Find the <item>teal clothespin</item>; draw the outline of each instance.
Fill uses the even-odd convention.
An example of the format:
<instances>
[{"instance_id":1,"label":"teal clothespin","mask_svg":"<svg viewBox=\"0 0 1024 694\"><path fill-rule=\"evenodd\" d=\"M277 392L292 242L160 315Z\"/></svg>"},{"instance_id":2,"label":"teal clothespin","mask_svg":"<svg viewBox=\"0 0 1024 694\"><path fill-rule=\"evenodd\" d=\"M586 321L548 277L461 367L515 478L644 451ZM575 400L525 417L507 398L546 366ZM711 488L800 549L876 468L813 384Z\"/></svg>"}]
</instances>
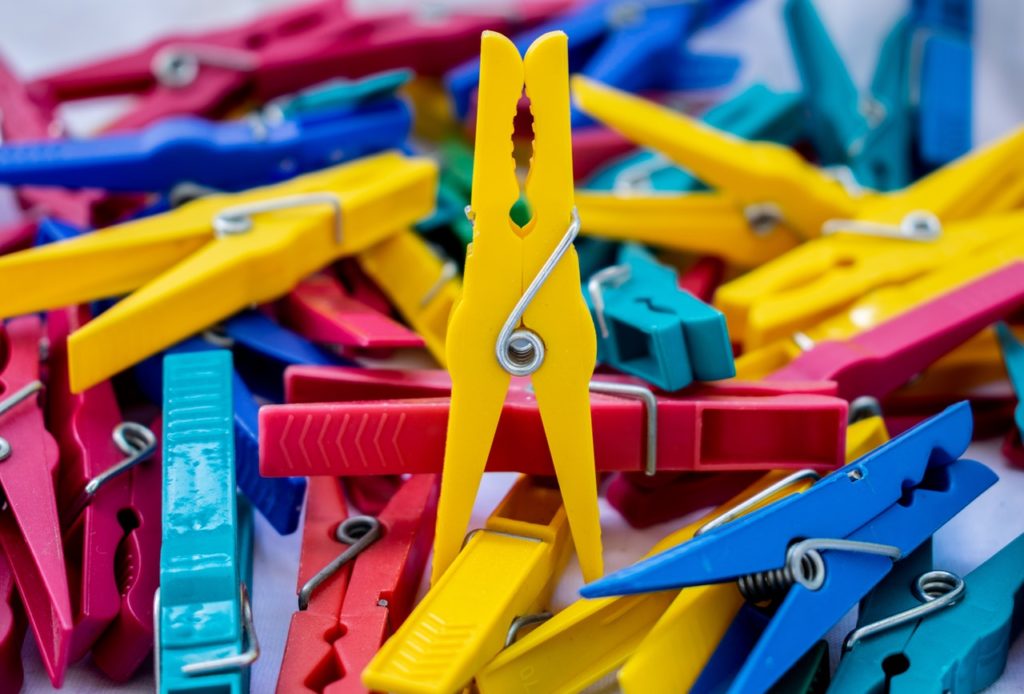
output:
<instances>
[{"instance_id":1,"label":"teal clothespin","mask_svg":"<svg viewBox=\"0 0 1024 694\"><path fill-rule=\"evenodd\" d=\"M810 117L813 141L824 165L848 166L859 185L883 191L900 189L912 181L912 111L910 107L909 71L910 23L906 18L899 21L883 43L870 89L867 93L860 93L816 11L812 0L786 0L784 16Z\"/></svg>"},{"instance_id":2,"label":"teal clothespin","mask_svg":"<svg viewBox=\"0 0 1024 694\"><path fill-rule=\"evenodd\" d=\"M725 319L722 313L679 288L676 271L660 264L642 247L627 243L619 252L619 263L592 275L585 292L598 328L598 359L622 371L642 378L664 390L673 391L689 385L693 380L710 381L735 376L735 366Z\"/></svg>"},{"instance_id":3,"label":"teal clothespin","mask_svg":"<svg viewBox=\"0 0 1024 694\"><path fill-rule=\"evenodd\" d=\"M898 563L890 574L863 600L858 627L847 639L848 648L834 676L830 692L841 694L848 692L886 691L890 694L933 692L937 694L969 694L980 691L996 681L1004 669L1010 643L1019 633L1024 615L1024 538L1022 534L962 580L947 572L932 571L931 550L928 544ZM895 626L871 633L863 627L913 608L923 610L929 606L934 607L923 616L906 617ZM932 596L924 603L919 594Z\"/></svg>"},{"instance_id":4,"label":"teal clothespin","mask_svg":"<svg viewBox=\"0 0 1024 694\"><path fill-rule=\"evenodd\" d=\"M1024 344L1018 341L1006 323L1000 322L995 325L997 333L1007 371L1012 385L1017 395L1018 401L1015 411L1014 420L1022 438L1024 435Z\"/></svg>"},{"instance_id":5,"label":"teal clothespin","mask_svg":"<svg viewBox=\"0 0 1024 694\"><path fill-rule=\"evenodd\" d=\"M412 70L398 69L374 74L361 79L353 80L341 78L327 81L300 92L273 100L266 105L263 112L264 117L274 122L355 106L377 98L390 96L413 77Z\"/></svg>"},{"instance_id":6,"label":"teal clothespin","mask_svg":"<svg viewBox=\"0 0 1024 694\"><path fill-rule=\"evenodd\" d=\"M803 134L804 126L800 94L775 92L763 84L754 84L732 97L709 109L702 118L704 122L716 128L749 140L765 140L786 144L794 143ZM587 188L597 190L643 190L689 192L704 189L705 185L688 172L673 163L660 153L648 149L630 154L593 174L587 182Z\"/></svg>"},{"instance_id":7,"label":"teal clothespin","mask_svg":"<svg viewBox=\"0 0 1024 694\"><path fill-rule=\"evenodd\" d=\"M157 690L160 694L192 691L237 694L248 692L248 668L259 654L246 584L251 578L251 511L238 512L235 476L231 353L223 350L166 355L164 362L163 394L163 542L161 550L160 585L154 605Z\"/></svg>"}]
</instances>

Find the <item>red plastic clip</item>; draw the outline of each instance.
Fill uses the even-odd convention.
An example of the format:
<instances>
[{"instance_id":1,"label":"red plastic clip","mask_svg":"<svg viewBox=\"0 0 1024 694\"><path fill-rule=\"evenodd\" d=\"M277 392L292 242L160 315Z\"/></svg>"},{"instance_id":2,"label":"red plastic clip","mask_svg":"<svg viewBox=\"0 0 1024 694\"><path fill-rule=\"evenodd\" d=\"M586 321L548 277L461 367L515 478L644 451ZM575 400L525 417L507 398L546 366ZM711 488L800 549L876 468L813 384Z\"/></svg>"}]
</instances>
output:
<instances>
[{"instance_id":1,"label":"red plastic clip","mask_svg":"<svg viewBox=\"0 0 1024 694\"><path fill-rule=\"evenodd\" d=\"M92 649L96 665L114 680L127 680L148 656L153 642L152 601L159 579L161 485L160 464L148 458L157 457L158 441L153 431L134 423L124 423L111 382L103 382L77 395L70 392L67 368L67 336L88 322L89 310L82 305L48 313L47 326L50 342L49 421L61 452L59 493L64 517L66 558L75 614L70 658L73 663Z\"/></svg>"},{"instance_id":2,"label":"red plastic clip","mask_svg":"<svg viewBox=\"0 0 1024 694\"><path fill-rule=\"evenodd\" d=\"M695 261L686 271L680 274L678 284L680 288L692 294L703 302L710 303L725 274L725 262L718 258L713 256L702 256Z\"/></svg>"},{"instance_id":3,"label":"red plastic clip","mask_svg":"<svg viewBox=\"0 0 1024 694\"><path fill-rule=\"evenodd\" d=\"M610 505L617 510L632 527L645 528L682 517L694 511L718 505L731 498L758 479L764 472L712 473L669 473L650 477L637 473L615 474L606 488L605 496Z\"/></svg>"},{"instance_id":4,"label":"red plastic clip","mask_svg":"<svg viewBox=\"0 0 1024 694\"><path fill-rule=\"evenodd\" d=\"M0 483L8 506L0 514L0 544L11 566L17 586L46 669L55 687L61 686L68 661L73 621L53 477L58 463L58 446L46 428L36 395L43 387L39 379L40 321L35 315L10 320L6 325L5 366L0 376Z\"/></svg>"},{"instance_id":5,"label":"red plastic clip","mask_svg":"<svg viewBox=\"0 0 1024 694\"><path fill-rule=\"evenodd\" d=\"M302 281L283 301L282 319L294 330L311 341L364 350L388 350L398 348L423 348L425 343L421 337L401 324L351 296L337 279L325 273L319 273Z\"/></svg>"},{"instance_id":6,"label":"red plastic clip","mask_svg":"<svg viewBox=\"0 0 1024 694\"><path fill-rule=\"evenodd\" d=\"M340 481L326 477L310 479L298 579L300 610L292 616L277 686L278 693L365 692L359 675L392 632L405 620L412 606L433 540L438 488L438 476L416 476L404 483L378 517L349 517Z\"/></svg>"},{"instance_id":7,"label":"red plastic clip","mask_svg":"<svg viewBox=\"0 0 1024 694\"><path fill-rule=\"evenodd\" d=\"M826 471L842 464L847 405L829 394L832 383L796 384L729 382L707 385L674 394L648 390L638 379L610 375L591 390L597 471L723 471L813 468ZM444 371L397 371L319 367L292 367L286 373L287 405L271 405L260 409L261 474L267 476L431 473L441 471L451 383ZM514 380L498 426L486 469L490 471L513 471L541 476L554 473L535 398L522 380ZM656 441L653 452L647 441ZM726 435L738 431L744 436Z\"/></svg>"},{"instance_id":8,"label":"red plastic clip","mask_svg":"<svg viewBox=\"0 0 1024 694\"><path fill-rule=\"evenodd\" d=\"M23 642L27 627L23 611L17 595L13 573L5 555L0 550L0 694L16 694L21 690L24 674L21 655Z\"/></svg>"},{"instance_id":9,"label":"red plastic clip","mask_svg":"<svg viewBox=\"0 0 1024 694\"><path fill-rule=\"evenodd\" d=\"M831 380L837 382L840 396L849 400L864 395L882 398L909 381L929 365L992 323L1010 314L1024 302L1024 262L1015 262L914 308L846 341L827 341L816 345L786 366L770 375L766 380Z\"/></svg>"}]
</instances>

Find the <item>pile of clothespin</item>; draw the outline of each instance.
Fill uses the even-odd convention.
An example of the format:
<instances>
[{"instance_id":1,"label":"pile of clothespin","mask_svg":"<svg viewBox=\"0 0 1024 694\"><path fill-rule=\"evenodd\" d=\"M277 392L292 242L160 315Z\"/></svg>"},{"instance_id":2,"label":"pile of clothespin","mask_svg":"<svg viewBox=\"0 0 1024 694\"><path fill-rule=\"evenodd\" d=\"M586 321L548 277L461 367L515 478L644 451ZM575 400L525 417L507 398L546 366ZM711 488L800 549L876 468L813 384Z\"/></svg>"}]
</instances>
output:
<instances>
[{"instance_id":1,"label":"pile of clothespin","mask_svg":"<svg viewBox=\"0 0 1024 694\"><path fill-rule=\"evenodd\" d=\"M812 0L785 0L783 17L803 89L785 94L760 83L734 89L740 58L691 51L689 38L740 10L743 0L519 0L499 12L426 9L365 16L330 0L275 12L234 28L164 38L135 51L25 83L0 65L0 184L14 187L21 217L0 234L0 694L21 691L28 632L55 688L72 666L93 668L114 683L153 677L159 692L247 692L261 639L284 644L276 692L576 692L610 681L625 692L977 692L999 679L1024 617L1024 533L965 577L933 564L933 534L998 481L991 467L963 456L974 438L1002 437L1006 461L1024 468L1024 129L972 150L972 2L916 0L884 41L869 90L855 86ZM295 596L254 592L254 511L278 534L302 533ZM664 537L637 563L606 574L601 526L611 512L638 529L665 523ZM58 117L64 102L132 94L132 107L101 132L70 138ZM481 528L470 524L484 472L519 473ZM572 605L552 602L573 553L586 583ZM297 601L290 625L258 624L253 604ZM844 615L859 606L856 627L831 648Z\"/></svg>"}]
</instances>

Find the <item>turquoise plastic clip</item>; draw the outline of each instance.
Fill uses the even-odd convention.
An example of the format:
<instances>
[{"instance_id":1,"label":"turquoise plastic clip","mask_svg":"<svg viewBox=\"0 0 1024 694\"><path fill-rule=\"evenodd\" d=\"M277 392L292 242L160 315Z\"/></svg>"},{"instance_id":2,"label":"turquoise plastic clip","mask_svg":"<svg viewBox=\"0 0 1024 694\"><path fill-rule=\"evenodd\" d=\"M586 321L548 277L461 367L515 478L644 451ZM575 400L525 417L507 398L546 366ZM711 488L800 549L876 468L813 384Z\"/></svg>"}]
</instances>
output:
<instances>
[{"instance_id":1,"label":"turquoise plastic clip","mask_svg":"<svg viewBox=\"0 0 1024 694\"><path fill-rule=\"evenodd\" d=\"M1014 417L1016 425L1022 437L1024 437L1024 344L1017 341L1013 333L1005 323L996 323L996 329L1004 360L1010 380L1017 395L1018 401L1015 411Z\"/></svg>"},{"instance_id":2,"label":"turquoise plastic clip","mask_svg":"<svg viewBox=\"0 0 1024 694\"><path fill-rule=\"evenodd\" d=\"M996 681L1005 667L1010 643L1018 635L1024 611L1024 538L1022 534L963 579L963 591L959 599L931 612L926 616L857 640L844 656L834 676L829 693L884 691L894 694L929 692L956 694L970 694L981 691ZM919 578L932 572L931 548L927 545L896 565L891 573L862 602L858 627L924 604L917 596ZM939 580L933 575L929 581L935 590ZM947 577L946 586L956 582Z\"/></svg>"},{"instance_id":3,"label":"turquoise plastic clip","mask_svg":"<svg viewBox=\"0 0 1024 694\"><path fill-rule=\"evenodd\" d=\"M622 371L642 378L664 390L673 391L689 385L693 380L710 381L735 376L735 366L725 319L722 313L679 288L676 271L659 263L642 247L628 243L619 252L619 264L592 274L585 293L598 329L598 359Z\"/></svg>"},{"instance_id":4,"label":"turquoise plastic clip","mask_svg":"<svg viewBox=\"0 0 1024 694\"><path fill-rule=\"evenodd\" d=\"M815 9L812 0L787 0L784 10L785 21L811 119L811 131L815 145L824 165L848 166L859 185L884 191L902 188L911 182L912 114L909 101L909 66L910 22L906 18L897 23L883 44L869 93L860 93Z\"/></svg>"},{"instance_id":5,"label":"turquoise plastic clip","mask_svg":"<svg viewBox=\"0 0 1024 694\"><path fill-rule=\"evenodd\" d=\"M374 74L358 80L353 80L341 78L328 81L291 95L276 99L268 103L263 114L273 120L285 120L313 114L328 112L334 109L350 107L384 97L389 97L413 78L413 71L405 69L397 69Z\"/></svg>"},{"instance_id":6,"label":"turquoise plastic clip","mask_svg":"<svg viewBox=\"0 0 1024 694\"><path fill-rule=\"evenodd\" d=\"M220 692L242 694L248 691L249 678L248 667L259 654L245 580L251 576L251 511L245 511L240 523L235 480L231 354L225 350L167 355L164 361L163 433L163 542L161 551L160 586L154 604L157 689L161 694L184 692Z\"/></svg>"},{"instance_id":7,"label":"turquoise plastic clip","mask_svg":"<svg viewBox=\"0 0 1024 694\"><path fill-rule=\"evenodd\" d=\"M805 132L801 94L776 92L761 84L754 84L727 100L709 109L702 118L704 122L718 129L746 139L771 141L783 144L792 144ZM595 173L589 178L586 188L597 190L630 191L643 190L687 192L705 189L705 185L691 174L673 163L662 154L649 150L632 153Z\"/></svg>"}]
</instances>

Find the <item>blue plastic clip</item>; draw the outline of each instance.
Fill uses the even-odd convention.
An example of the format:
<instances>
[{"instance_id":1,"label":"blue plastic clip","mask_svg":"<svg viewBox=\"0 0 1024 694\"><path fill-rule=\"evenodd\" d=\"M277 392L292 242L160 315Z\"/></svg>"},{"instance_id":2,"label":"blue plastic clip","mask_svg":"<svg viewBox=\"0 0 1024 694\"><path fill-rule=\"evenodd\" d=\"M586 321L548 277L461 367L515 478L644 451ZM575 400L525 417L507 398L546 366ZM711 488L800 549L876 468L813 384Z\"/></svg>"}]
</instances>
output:
<instances>
[{"instance_id":1,"label":"blue plastic clip","mask_svg":"<svg viewBox=\"0 0 1024 694\"><path fill-rule=\"evenodd\" d=\"M893 561L907 555L998 479L994 472L979 462L959 458L971 441L972 415L965 401L952 406L869 453L857 461L828 475L802 494L793 495L699 535L694 539L581 588L587 598L646 592L737 580L741 591L753 603L775 596L779 605L771 621L729 688L729 692L760 692L774 683L892 569Z\"/></svg>"},{"instance_id":2,"label":"blue plastic clip","mask_svg":"<svg viewBox=\"0 0 1024 694\"><path fill-rule=\"evenodd\" d=\"M974 3L970 0L914 0L910 14L912 26L912 65L919 68L917 113L918 157L930 168L938 167L970 151L972 140L973 63L972 39Z\"/></svg>"},{"instance_id":3,"label":"blue plastic clip","mask_svg":"<svg viewBox=\"0 0 1024 694\"><path fill-rule=\"evenodd\" d=\"M909 21L905 19L898 22L883 44L870 90L865 94L860 93L815 9L812 0L787 0L784 10L785 21L811 119L811 132L818 153L825 165L848 166L859 185L883 191L899 189L911 183L912 117L909 101Z\"/></svg>"},{"instance_id":4,"label":"blue plastic clip","mask_svg":"<svg viewBox=\"0 0 1024 694\"><path fill-rule=\"evenodd\" d=\"M220 123L192 117L166 119L139 132L98 136L90 139L7 144L0 147L0 184L58 186L70 188L97 188L125 192L144 191L165 192L185 181L220 190L234 191L287 179L299 174L404 144L411 126L410 108L399 98L389 98L351 107L314 111L279 121L260 117Z\"/></svg>"},{"instance_id":5,"label":"blue plastic clip","mask_svg":"<svg viewBox=\"0 0 1024 694\"><path fill-rule=\"evenodd\" d=\"M623 90L634 92L649 90L677 91L718 87L731 81L740 65L737 57L698 55L685 50L686 41L696 30L717 22L738 6L744 0L699 0L667 3L656 0L594 0L515 38L516 47L523 53L538 36L550 31L562 30L568 35L570 70ZM471 97L479 82L479 58L455 68L444 78L458 117L464 120L470 109ZM577 128L594 122L573 105L572 125Z\"/></svg>"},{"instance_id":6,"label":"blue plastic clip","mask_svg":"<svg viewBox=\"0 0 1024 694\"><path fill-rule=\"evenodd\" d=\"M1024 437L1024 344L1018 341L1009 327L1004 322L996 323L996 329L1006 368L1012 385L1017 395L1018 401L1014 413L1015 422L1021 436Z\"/></svg>"},{"instance_id":7,"label":"blue plastic clip","mask_svg":"<svg viewBox=\"0 0 1024 694\"><path fill-rule=\"evenodd\" d=\"M674 391L689 385L693 380L710 381L735 376L734 360L724 315L678 287L677 274L673 269L660 264L643 247L627 243L619 251L619 264L594 273L588 283L586 295L598 329L598 360L625 372L642 378L664 390Z\"/></svg>"},{"instance_id":8,"label":"blue plastic clip","mask_svg":"<svg viewBox=\"0 0 1024 694\"><path fill-rule=\"evenodd\" d=\"M925 546L897 564L892 573L861 602L857 629L848 636L844 654L829 690L838 694L884 690L892 694L924 692L947 692L951 694L974 694L994 683L1004 670L1011 642L1018 636L1024 612L1024 538L1022 534L962 579L946 571L933 571L931 547ZM903 614L891 628L879 629L879 621Z\"/></svg>"},{"instance_id":9,"label":"blue plastic clip","mask_svg":"<svg viewBox=\"0 0 1024 694\"><path fill-rule=\"evenodd\" d=\"M701 119L709 125L742 138L753 140L765 140L786 144L794 143L804 132L803 102L800 94L776 92L761 84L754 84L734 96L709 109ZM629 190L648 189L656 191L690 192L705 189L704 184L688 172L673 163L661 154L647 149L631 154L594 173L587 182L587 188L597 190Z\"/></svg>"},{"instance_id":10,"label":"blue plastic clip","mask_svg":"<svg viewBox=\"0 0 1024 694\"><path fill-rule=\"evenodd\" d=\"M242 694L248 691L248 667L259 654L245 579L251 568L242 564L251 554L240 547L240 527L236 496L232 417L231 354L223 350L166 356L164 363L163 432L163 526L159 588L154 605L157 692L166 693L219 691Z\"/></svg>"}]
</instances>

